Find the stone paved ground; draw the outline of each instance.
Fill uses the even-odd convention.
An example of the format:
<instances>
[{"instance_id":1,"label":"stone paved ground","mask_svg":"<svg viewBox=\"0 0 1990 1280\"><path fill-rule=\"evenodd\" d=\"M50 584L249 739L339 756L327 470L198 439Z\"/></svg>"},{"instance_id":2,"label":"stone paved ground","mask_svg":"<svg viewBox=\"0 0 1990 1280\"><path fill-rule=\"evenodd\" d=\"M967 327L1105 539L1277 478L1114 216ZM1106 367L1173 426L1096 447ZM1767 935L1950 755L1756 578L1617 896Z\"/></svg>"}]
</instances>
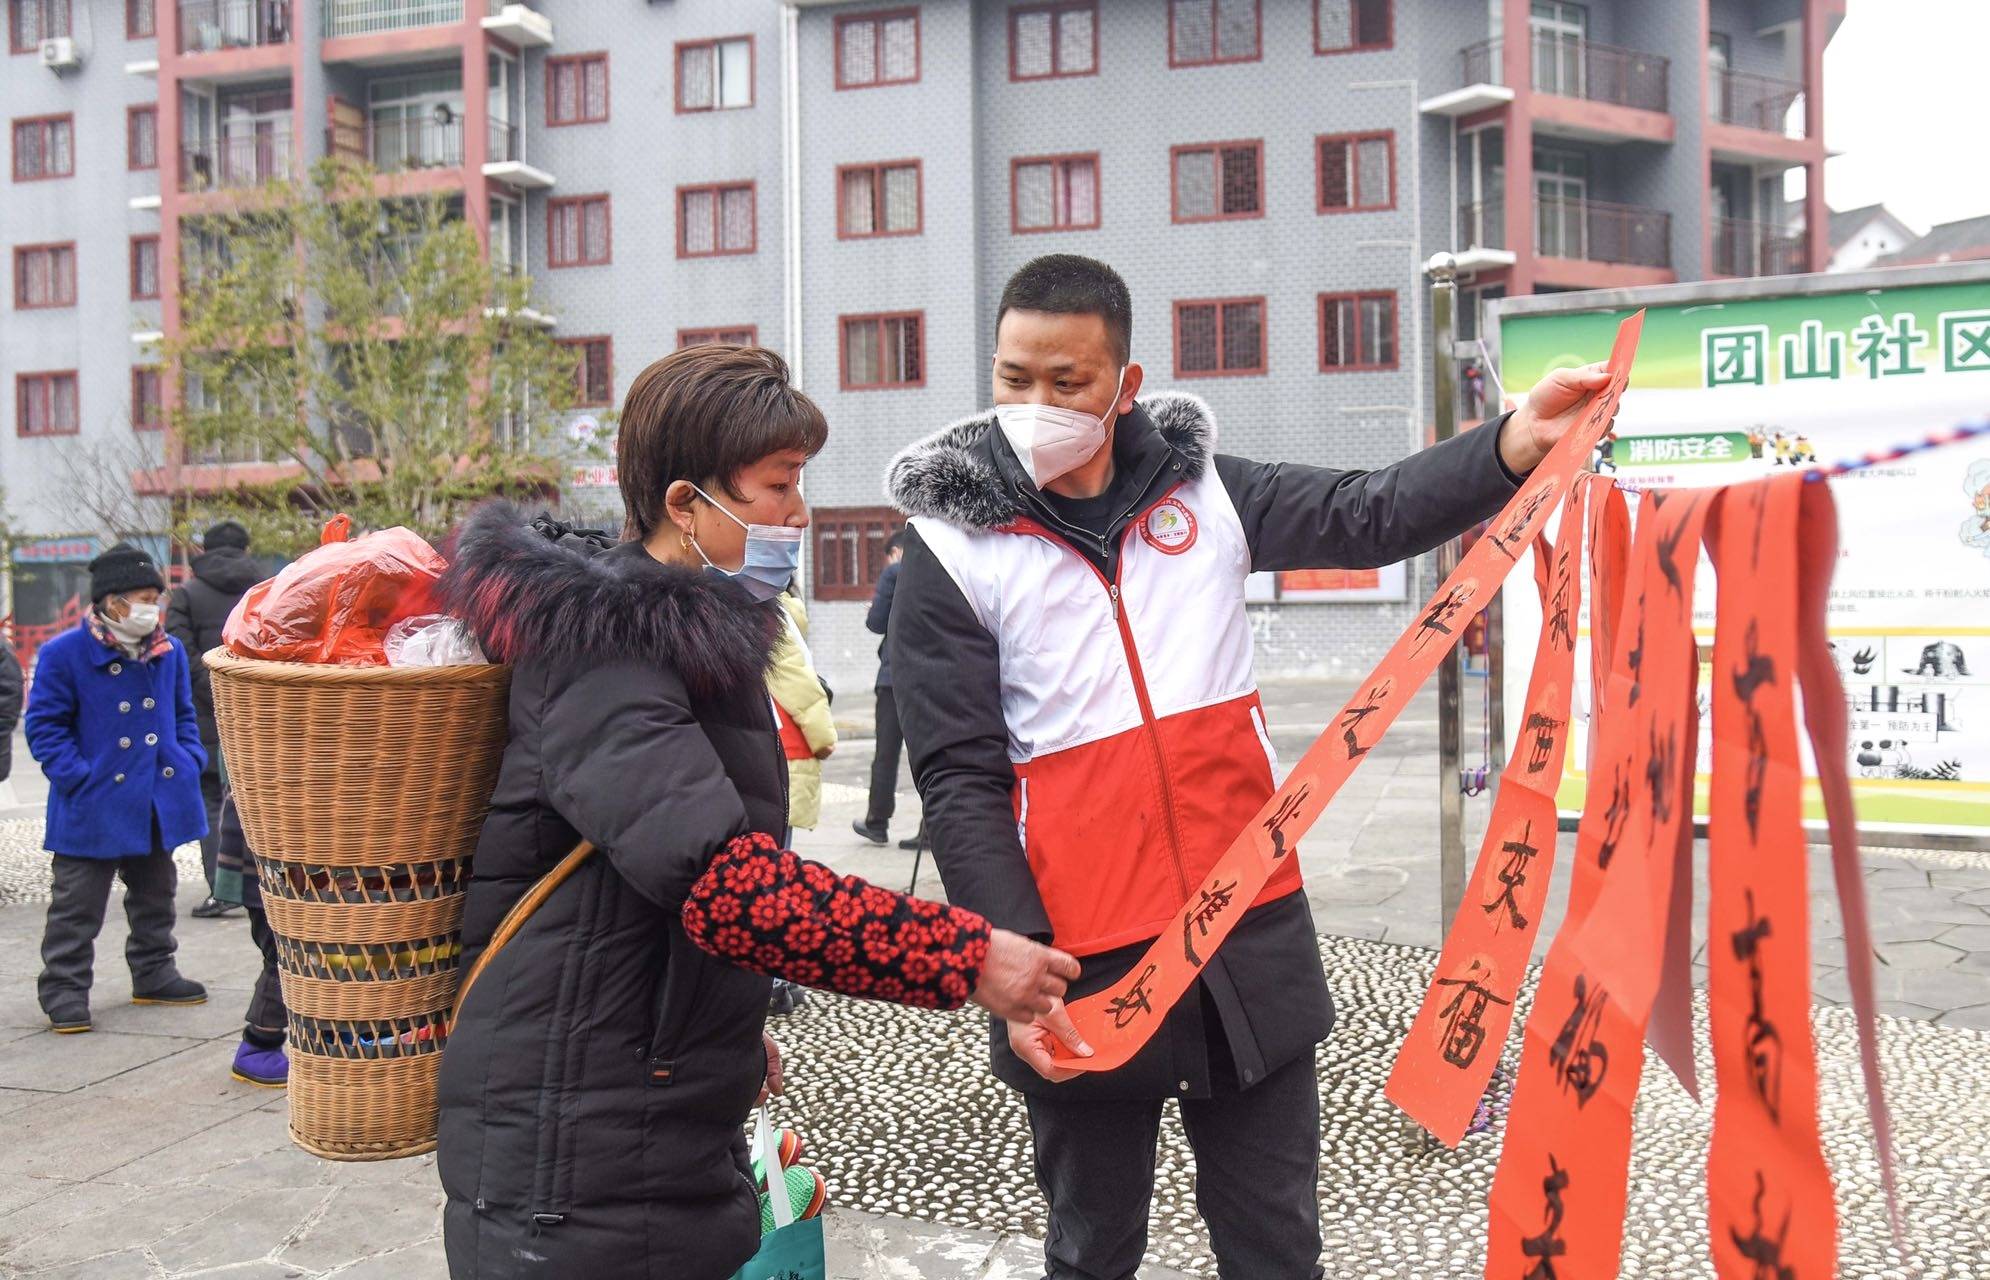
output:
<instances>
[{"instance_id":1,"label":"stone paved ground","mask_svg":"<svg viewBox=\"0 0 1990 1280\"><path fill-rule=\"evenodd\" d=\"M105 931L97 1034L60 1040L41 1031L31 992L46 869L32 808L0 814L0 904L0 955L0 1275L442 1275L433 1239L436 1192L427 1162L337 1167L312 1160L284 1143L280 1100L227 1081L225 1067L254 964L239 922L182 922L186 969L215 988L215 1001L196 1011L122 1006L116 918ZM1497 1132L1448 1153L1421 1136L1379 1094L1438 942L1433 702L1426 696L1355 776L1304 847L1309 890L1317 920L1344 1018L1319 1060L1327 1124L1321 1200L1330 1274L1427 1279L1476 1275ZM1990 1102L1985 1101L1990 1019L1990 858L1975 853L1866 851L1886 1008L1883 1042L1916 1259L1891 1259L1874 1201L1878 1187L1850 1038L1835 912L1822 859L1813 859L1824 1130L1844 1212L1843 1276L1984 1276L1990 1242ZM1027 1276L1042 1218L1017 1101L988 1078L979 1022L819 997L779 1029L795 1068L784 1120L805 1131L842 1214L832 1222L832 1276ZM1625 1276L1669 1279L1705 1276L1700 1178L1708 1115L1654 1066L1640 1108ZM854 741L830 761L824 825L796 842L810 855L902 887L913 855L864 845L847 828L861 812L869 744ZM1214 1274L1192 1206L1192 1162L1171 1111L1159 1169L1150 1260L1198 1276ZM1309 682L1268 689L1274 738L1284 758L1295 759L1347 690ZM894 835L911 832L917 801L904 794ZM23 798L37 803L36 777L21 777ZM939 891L928 861L919 888Z\"/></svg>"}]
</instances>

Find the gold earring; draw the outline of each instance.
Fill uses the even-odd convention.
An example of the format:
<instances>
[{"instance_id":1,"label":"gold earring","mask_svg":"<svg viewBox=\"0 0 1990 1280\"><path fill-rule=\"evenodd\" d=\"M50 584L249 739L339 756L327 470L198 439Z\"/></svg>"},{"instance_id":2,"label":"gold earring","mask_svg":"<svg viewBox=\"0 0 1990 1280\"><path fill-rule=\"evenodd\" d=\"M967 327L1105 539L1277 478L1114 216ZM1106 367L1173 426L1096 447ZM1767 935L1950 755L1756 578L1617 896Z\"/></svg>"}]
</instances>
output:
<instances>
[{"instance_id":1,"label":"gold earring","mask_svg":"<svg viewBox=\"0 0 1990 1280\"><path fill-rule=\"evenodd\" d=\"M680 534L680 545L682 550L690 550L692 547L692 539L688 532L684 532Z\"/></svg>"}]
</instances>

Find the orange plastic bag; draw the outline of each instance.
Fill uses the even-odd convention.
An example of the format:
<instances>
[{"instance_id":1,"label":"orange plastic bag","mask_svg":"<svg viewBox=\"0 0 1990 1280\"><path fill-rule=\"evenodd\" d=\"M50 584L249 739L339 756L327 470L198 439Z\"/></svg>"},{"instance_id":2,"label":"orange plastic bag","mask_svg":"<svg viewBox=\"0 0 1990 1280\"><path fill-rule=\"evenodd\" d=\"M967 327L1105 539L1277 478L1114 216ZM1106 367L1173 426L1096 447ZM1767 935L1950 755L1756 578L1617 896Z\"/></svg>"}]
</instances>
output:
<instances>
[{"instance_id":1,"label":"orange plastic bag","mask_svg":"<svg viewBox=\"0 0 1990 1280\"><path fill-rule=\"evenodd\" d=\"M322 545L285 567L277 576L250 589L234 608L222 632L227 650L239 656L265 660L352 666L386 666L384 636L394 624L408 617L438 611L432 591L447 563L423 538L402 526L345 541L350 521L341 515L327 524Z\"/></svg>"}]
</instances>

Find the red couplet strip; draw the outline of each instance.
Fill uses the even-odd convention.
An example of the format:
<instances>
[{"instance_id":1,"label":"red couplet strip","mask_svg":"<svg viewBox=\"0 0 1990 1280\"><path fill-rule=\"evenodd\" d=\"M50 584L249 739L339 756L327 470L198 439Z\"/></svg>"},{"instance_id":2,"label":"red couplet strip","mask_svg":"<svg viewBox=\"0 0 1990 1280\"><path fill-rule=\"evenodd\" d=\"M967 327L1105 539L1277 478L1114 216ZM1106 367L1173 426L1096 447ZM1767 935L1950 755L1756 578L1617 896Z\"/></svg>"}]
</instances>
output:
<instances>
[{"instance_id":1,"label":"red couplet strip","mask_svg":"<svg viewBox=\"0 0 1990 1280\"><path fill-rule=\"evenodd\" d=\"M1633 1107L1641 1075L1645 1029L1660 984L1663 934L1671 908L1676 843L1682 827L1690 831L1693 764L1697 739L1696 652L1690 621L1701 531L1714 498L1711 490L1647 494L1630 554L1633 562L1599 757L1613 768L1628 759L1636 763L1620 786L1591 786L1577 846L1595 849L1593 901L1584 917L1566 922L1550 951L1525 1029L1520 1070L1503 1152L1491 1194L1486 1276L1491 1280L1536 1280L1545 1275L1609 1277L1619 1273Z\"/></svg>"},{"instance_id":2,"label":"red couplet strip","mask_svg":"<svg viewBox=\"0 0 1990 1280\"><path fill-rule=\"evenodd\" d=\"M1557 832L1556 792L1566 755L1581 591L1582 543L1589 483L1577 484L1563 508L1557 542L1536 544L1536 565L1542 591L1543 617L1516 750L1505 767L1474 873L1439 957L1436 972L1385 1088L1389 1099L1449 1147L1460 1142L1505 1044L1516 998L1540 924L1554 869Z\"/></svg>"},{"instance_id":3,"label":"red couplet strip","mask_svg":"<svg viewBox=\"0 0 1990 1280\"><path fill-rule=\"evenodd\" d=\"M1793 667L1798 650L1798 519L1804 478L1791 474L1726 490L1712 547L1719 581L1713 671L1713 728L1708 941L1710 1021L1717 1092L1708 1173L1710 1249L1721 1280L1754 1280L1760 1276L1832 1277L1837 1259L1832 1184L1818 1136L1816 1063L1810 1028L1809 909Z\"/></svg>"},{"instance_id":4,"label":"red couplet strip","mask_svg":"<svg viewBox=\"0 0 1990 1280\"><path fill-rule=\"evenodd\" d=\"M1606 703L1606 685L1615 653L1615 640L1622 611L1630 529L1627 503L1623 491L1601 476L1588 478L1603 491L1594 496L1589 506L1588 544L1590 589L1591 683L1589 758L1584 767L1593 776Z\"/></svg>"},{"instance_id":5,"label":"red couplet strip","mask_svg":"<svg viewBox=\"0 0 1990 1280\"><path fill-rule=\"evenodd\" d=\"M1611 419L1628 378L1643 320L1642 310L1621 323L1609 362L1610 384L1568 411L1568 430L1385 657L1224 854L1123 983L1068 1006L1072 1021L1096 1054L1082 1059L1058 1044L1054 1050L1058 1067L1084 1071L1109 1071L1126 1064L1151 1037L1175 1003L1193 986L1203 964L1222 944L1264 884L1279 870L1340 786L1456 642L1467 621L1487 604L1524 549L1533 543Z\"/></svg>"}]
</instances>

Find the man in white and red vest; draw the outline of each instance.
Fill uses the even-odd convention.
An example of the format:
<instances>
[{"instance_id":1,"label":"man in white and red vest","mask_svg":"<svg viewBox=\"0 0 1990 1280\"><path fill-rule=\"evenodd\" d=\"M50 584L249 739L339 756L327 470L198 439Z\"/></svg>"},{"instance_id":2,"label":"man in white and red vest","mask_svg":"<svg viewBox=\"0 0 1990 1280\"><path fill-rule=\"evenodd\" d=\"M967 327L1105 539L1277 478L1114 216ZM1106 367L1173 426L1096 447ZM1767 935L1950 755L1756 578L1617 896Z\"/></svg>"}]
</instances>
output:
<instances>
[{"instance_id":1,"label":"man in white and red vest","mask_svg":"<svg viewBox=\"0 0 1990 1280\"><path fill-rule=\"evenodd\" d=\"M1111 267L1079 256L1050 255L1023 266L1002 295L992 373L994 410L954 424L896 457L887 477L893 499L910 517L888 642L898 706L938 863L951 901L1083 958L1073 1000L1119 982L1274 789L1275 761L1255 683L1244 580L1252 571L1381 566L1427 551L1498 511L1565 426L1550 421L1607 381L1600 365L1547 377L1522 408L1377 472L1259 463L1217 453L1209 406L1188 394L1143 395L1143 368L1131 360L1131 299ZM1300 1280L1321 1275L1317 1199L1319 1112L1313 1050L1332 1028L1333 1010L1295 857L1273 878L1147 1047L1119 1071L1079 1077L1051 1065L1051 1036L1078 1043L1061 1009L1033 1023L995 1023L991 1035L994 1073L1027 1096L1039 1183L1051 1207L1045 1266L1050 1280L1121 1280L1134 1275L1143 1254L1162 1100L1176 1097L1198 1166L1197 1199L1225 1280Z\"/></svg>"}]
</instances>

